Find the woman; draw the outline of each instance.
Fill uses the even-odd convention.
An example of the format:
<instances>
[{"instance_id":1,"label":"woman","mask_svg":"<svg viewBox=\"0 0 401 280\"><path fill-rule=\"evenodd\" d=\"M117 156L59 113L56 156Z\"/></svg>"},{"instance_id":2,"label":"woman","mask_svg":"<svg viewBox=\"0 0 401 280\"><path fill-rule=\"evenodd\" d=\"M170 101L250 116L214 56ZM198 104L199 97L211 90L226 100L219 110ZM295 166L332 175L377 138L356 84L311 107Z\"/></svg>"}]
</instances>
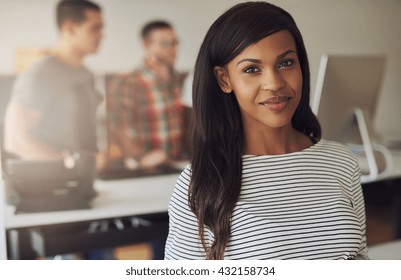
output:
<instances>
[{"instance_id":1,"label":"woman","mask_svg":"<svg viewBox=\"0 0 401 280\"><path fill-rule=\"evenodd\" d=\"M169 206L170 228L165 251L165 259L345 259L366 258L365 213L358 164L352 155L340 144L320 139L320 126L309 106L310 76L307 56L302 37L292 17L279 7L263 2L250 2L236 5L219 17L209 29L198 55L194 72L193 103L194 114L191 165L184 170L178 180Z\"/></svg>"}]
</instances>

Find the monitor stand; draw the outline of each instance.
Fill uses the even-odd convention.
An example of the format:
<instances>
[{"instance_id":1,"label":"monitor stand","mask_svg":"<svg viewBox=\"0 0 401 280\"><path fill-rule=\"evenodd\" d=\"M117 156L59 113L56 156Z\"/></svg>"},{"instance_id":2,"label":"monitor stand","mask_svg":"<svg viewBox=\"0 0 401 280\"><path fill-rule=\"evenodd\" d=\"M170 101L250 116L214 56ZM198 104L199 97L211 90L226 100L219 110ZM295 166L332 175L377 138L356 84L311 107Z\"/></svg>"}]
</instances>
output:
<instances>
[{"instance_id":1,"label":"monitor stand","mask_svg":"<svg viewBox=\"0 0 401 280\"><path fill-rule=\"evenodd\" d=\"M373 180L377 178L379 174L379 172L375 156L372 142L370 133L371 129L368 129L371 127L371 123L366 120L363 110L360 108L355 108L353 112L356 119L357 124L362 141L363 150L364 150L366 157L369 170L369 175L361 175L367 177L367 179ZM369 128L368 126L369 123Z\"/></svg>"},{"instance_id":2,"label":"monitor stand","mask_svg":"<svg viewBox=\"0 0 401 280\"><path fill-rule=\"evenodd\" d=\"M362 174L362 181L365 182L376 180L380 177L387 176L392 167L392 157L390 151L384 146L373 142L373 138L374 132L373 127L371 123L371 119L366 117L367 116L361 108L357 107L353 109L354 122L357 127L357 133L359 134L362 145L349 145L354 154L359 155L364 154L363 160L367 163L368 174ZM383 171L379 171L378 164L375 152L380 152L383 156L385 163L385 167Z\"/></svg>"}]
</instances>

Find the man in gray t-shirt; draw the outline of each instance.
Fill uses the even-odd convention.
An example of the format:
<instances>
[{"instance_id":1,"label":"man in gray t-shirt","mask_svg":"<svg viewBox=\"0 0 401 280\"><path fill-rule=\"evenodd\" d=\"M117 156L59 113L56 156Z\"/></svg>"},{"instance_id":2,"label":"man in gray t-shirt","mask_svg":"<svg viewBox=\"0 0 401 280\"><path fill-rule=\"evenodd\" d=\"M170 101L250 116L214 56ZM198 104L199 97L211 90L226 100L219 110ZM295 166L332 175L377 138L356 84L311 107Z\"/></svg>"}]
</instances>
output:
<instances>
[{"instance_id":1,"label":"man in gray t-shirt","mask_svg":"<svg viewBox=\"0 0 401 280\"><path fill-rule=\"evenodd\" d=\"M62 159L66 152L96 152L96 110L100 97L96 92L94 86L93 76L83 65L83 60L85 56L96 52L102 38L103 21L100 6L88 1L79 1L63 0L57 4L57 22L59 30L59 39L57 45L51 51L49 56L36 63L29 69L19 76L13 88L12 96L6 112L4 147L7 153L14 157L26 160Z\"/></svg>"},{"instance_id":2,"label":"man in gray t-shirt","mask_svg":"<svg viewBox=\"0 0 401 280\"><path fill-rule=\"evenodd\" d=\"M46 144L50 149L60 151L66 150L75 152L82 151L96 152L95 117L96 113L96 109L101 97L95 92L93 78L92 74L84 67L78 68L74 68L54 57L50 56L45 58L24 73L16 82L14 86L11 102L35 110L42 112L42 116L32 128L31 132L33 137L39 141Z\"/></svg>"}]
</instances>

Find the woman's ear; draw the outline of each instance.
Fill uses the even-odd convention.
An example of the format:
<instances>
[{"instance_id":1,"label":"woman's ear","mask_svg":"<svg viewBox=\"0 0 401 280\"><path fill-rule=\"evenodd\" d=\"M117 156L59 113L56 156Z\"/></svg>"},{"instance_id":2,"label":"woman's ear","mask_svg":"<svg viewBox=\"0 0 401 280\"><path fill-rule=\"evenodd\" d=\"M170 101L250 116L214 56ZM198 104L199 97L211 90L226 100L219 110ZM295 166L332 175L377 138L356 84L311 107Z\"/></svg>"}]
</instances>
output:
<instances>
[{"instance_id":1,"label":"woman's ear","mask_svg":"<svg viewBox=\"0 0 401 280\"><path fill-rule=\"evenodd\" d=\"M227 70L223 67L219 66L215 66L214 69L214 73L217 80L219 84L222 91L228 94L232 92L231 84L230 81Z\"/></svg>"}]
</instances>

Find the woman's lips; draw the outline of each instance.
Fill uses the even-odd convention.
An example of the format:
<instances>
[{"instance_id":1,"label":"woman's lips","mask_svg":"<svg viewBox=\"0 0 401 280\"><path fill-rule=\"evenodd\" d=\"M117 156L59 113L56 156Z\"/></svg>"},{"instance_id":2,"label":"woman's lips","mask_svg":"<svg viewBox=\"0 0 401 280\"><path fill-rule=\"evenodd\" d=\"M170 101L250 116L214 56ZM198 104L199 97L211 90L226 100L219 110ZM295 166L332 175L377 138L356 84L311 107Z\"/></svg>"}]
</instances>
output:
<instances>
[{"instance_id":1,"label":"woman's lips","mask_svg":"<svg viewBox=\"0 0 401 280\"><path fill-rule=\"evenodd\" d=\"M275 97L271 97L259 103L259 104L268 108L272 110L277 111L281 110L284 108L285 108L289 101L292 97L286 96L273 96Z\"/></svg>"}]
</instances>

